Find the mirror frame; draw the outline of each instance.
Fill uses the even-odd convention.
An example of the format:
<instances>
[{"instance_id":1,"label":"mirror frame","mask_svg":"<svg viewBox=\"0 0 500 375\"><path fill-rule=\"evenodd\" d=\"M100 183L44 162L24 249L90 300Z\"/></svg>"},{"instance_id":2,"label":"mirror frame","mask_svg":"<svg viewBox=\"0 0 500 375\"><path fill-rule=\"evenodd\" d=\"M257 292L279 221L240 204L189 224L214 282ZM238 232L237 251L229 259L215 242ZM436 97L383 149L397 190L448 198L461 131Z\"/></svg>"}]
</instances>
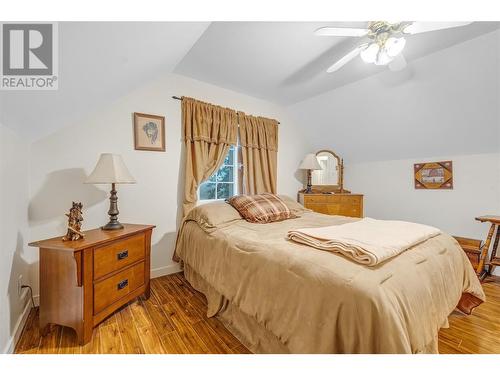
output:
<instances>
[{"instance_id":1,"label":"mirror frame","mask_svg":"<svg viewBox=\"0 0 500 375\"><path fill-rule=\"evenodd\" d=\"M339 157L336 153L331 150L322 149L315 153L317 157L321 153L328 153L332 155L337 159L338 167L338 180L336 185L312 185L313 192L321 192L319 193L334 192L340 193L347 192L343 188L343 169L344 171L343 163L343 159Z\"/></svg>"}]
</instances>

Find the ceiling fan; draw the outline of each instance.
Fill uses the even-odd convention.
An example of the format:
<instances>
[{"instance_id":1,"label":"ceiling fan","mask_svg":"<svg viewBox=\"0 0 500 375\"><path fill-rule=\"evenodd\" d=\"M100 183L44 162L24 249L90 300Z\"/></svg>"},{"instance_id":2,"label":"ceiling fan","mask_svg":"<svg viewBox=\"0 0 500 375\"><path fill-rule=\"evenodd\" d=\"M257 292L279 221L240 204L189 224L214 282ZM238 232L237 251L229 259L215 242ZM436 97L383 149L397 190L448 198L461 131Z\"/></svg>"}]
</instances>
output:
<instances>
[{"instance_id":1,"label":"ceiling fan","mask_svg":"<svg viewBox=\"0 0 500 375\"><path fill-rule=\"evenodd\" d=\"M400 22L373 21L368 23L367 28L324 27L315 31L315 35L324 36L359 37L370 39L363 42L332 65L327 70L328 73L335 72L357 56L360 55L362 60L367 63L373 63L377 65L388 65L389 69L396 71L403 69L406 65L406 61L404 57L401 53L405 46L406 42L405 36L438 30L463 26L473 22Z\"/></svg>"}]
</instances>

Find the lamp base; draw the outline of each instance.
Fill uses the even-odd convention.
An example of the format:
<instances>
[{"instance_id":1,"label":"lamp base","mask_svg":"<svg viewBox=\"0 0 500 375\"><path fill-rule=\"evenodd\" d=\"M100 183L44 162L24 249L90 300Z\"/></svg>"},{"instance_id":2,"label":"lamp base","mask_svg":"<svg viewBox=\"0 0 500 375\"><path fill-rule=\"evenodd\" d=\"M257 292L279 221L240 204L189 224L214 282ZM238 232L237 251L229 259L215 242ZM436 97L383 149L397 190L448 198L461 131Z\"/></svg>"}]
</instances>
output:
<instances>
[{"instance_id":1,"label":"lamp base","mask_svg":"<svg viewBox=\"0 0 500 375\"><path fill-rule=\"evenodd\" d=\"M102 230L113 230L122 229L125 227L119 222L117 221L113 222L111 221L106 224L106 225L101 227Z\"/></svg>"},{"instance_id":2,"label":"lamp base","mask_svg":"<svg viewBox=\"0 0 500 375\"><path fill-rule=\"evenodd\" d=\"M112 183L112 188L110 192L110 207L108 213L110 220L105 226L101 227L102 230L112 230L123 229L124 227L118 220L118 214L119 214L117 202L118 201L116 188L115 187L115 183Z\"/></svg>"},{"instance_id":3,"label":"lamp base","mask_svg":"<svg viewBox=\"0 0 500 375\"><path fill-rule=\"evenodd\" d=\"M307 194L313 193L312 192L312 174L310 169L308 169L307 172L307 186L305 191L303 192Z\"/></svg>"}]
</instances>

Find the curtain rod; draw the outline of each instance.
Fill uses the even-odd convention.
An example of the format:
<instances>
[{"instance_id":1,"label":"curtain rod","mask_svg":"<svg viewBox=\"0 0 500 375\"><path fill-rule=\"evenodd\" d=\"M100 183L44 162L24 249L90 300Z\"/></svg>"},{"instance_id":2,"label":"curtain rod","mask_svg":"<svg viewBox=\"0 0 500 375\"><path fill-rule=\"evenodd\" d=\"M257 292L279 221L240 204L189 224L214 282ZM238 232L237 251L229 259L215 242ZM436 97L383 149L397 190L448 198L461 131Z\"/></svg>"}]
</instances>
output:
<instances>
[{"instance_id":1,"label":"curtain rod","mask_svg":"<svg viewBox=\"0 0 500 375\"><path fill-rule=\"evenodd\" d=\"M182 101L182 97L179 97L174 95L173 97L172 95L172 98L178 100ZM277 121L278 124L281 124L279 123L281 122Z\"/></svg>"}]
</instances>

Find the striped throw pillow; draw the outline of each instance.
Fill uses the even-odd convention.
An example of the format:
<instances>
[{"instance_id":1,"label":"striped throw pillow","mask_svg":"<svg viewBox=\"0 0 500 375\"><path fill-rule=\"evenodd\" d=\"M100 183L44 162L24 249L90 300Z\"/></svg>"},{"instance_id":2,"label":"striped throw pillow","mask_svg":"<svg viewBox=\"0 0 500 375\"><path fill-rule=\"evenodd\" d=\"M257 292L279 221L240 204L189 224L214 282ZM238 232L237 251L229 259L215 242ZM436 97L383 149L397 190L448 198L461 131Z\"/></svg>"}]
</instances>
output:
<instances>
[{"instance_id":1,"label":"striped throw pillow","mask_svg":"<svg viewBox=\"0 0 500 375\"><path fill-rule=\"evenodd\" d=\"M239 195L228 199L228 203L236 209L245 220L254 223L261 223L261 224L284 220L297 217L295 214L293 214L284 201L274 194L266 193L255 195Z\"/></svg>"}]
</instances>

